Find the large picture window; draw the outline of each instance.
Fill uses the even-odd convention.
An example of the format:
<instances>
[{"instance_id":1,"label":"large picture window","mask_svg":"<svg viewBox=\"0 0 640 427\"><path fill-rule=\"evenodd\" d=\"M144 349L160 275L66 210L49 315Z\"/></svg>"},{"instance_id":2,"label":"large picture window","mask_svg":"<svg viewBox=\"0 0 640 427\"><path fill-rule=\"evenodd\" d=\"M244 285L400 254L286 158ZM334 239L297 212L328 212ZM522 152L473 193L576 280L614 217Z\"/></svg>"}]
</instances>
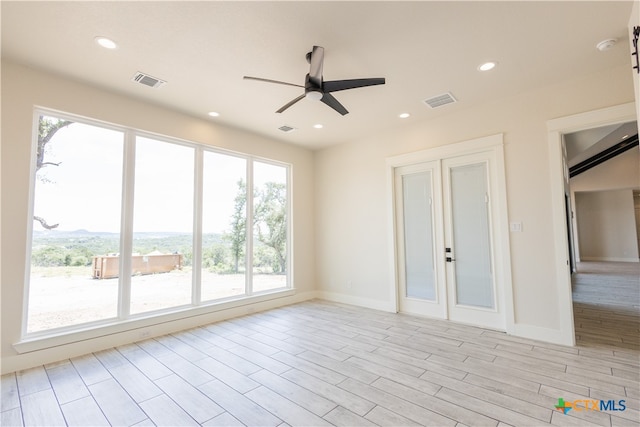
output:
<instances>
[{"instance_id":1,"label":"large picture window","mask_svg":"<svg viewBox=\"0 0 640 427\"><path fill-rule=\"evenodd\" d=\"M24 334L47 334L53 330L71 330L91 324L109 323L196 306L215 303L290 288L289 247L289 165L182 141L147 135L134 130L104 125L62 114L39 111L36 116L38 126L34 151L33 220L28 268L28 293Z\"/></svg>"}]
</instances>

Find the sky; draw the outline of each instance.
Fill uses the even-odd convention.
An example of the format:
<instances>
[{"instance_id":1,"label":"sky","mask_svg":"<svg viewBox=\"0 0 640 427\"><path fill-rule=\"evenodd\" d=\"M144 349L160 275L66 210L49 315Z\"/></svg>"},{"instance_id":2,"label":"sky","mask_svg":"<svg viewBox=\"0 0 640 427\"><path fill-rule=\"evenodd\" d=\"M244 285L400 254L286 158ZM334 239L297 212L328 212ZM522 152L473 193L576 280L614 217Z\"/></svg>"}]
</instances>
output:
<instances>
[{"instance_id":1,"label":"sky","mask_svg":"<svg viewBox=\"0 0 640 427\"><path fill-rule=\"evenodd\" d=\"M120 232L124 137L124 132L78 123L74 123L58 131L47 146L44 162L60 163L41 168L35 181L34 215L44 218L50 224L59 224L57 230L70 231L82 229L95 232ZM136 168L135 175L134 232L191 232L193 227L194 151L192 147L138 137L136 143ZM204 155L203 198L203 233L220 233L228 230L240 179L246 178L246 159L208 151ZM254 162L254 184L259 185L269 181L286 182L286 168L260 162ZM44 230L38 222L34 222L34 230Z\"/></svg>"}]
</instances>

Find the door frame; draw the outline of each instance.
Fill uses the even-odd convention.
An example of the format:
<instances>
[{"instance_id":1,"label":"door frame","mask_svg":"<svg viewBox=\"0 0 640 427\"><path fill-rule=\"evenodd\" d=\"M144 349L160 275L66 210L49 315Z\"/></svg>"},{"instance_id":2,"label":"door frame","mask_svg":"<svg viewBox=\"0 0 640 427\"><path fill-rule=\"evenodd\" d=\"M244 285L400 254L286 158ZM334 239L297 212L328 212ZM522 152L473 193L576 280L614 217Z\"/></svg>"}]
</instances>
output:
<instances>
[{"instance_id":1,"label":"door frame","mask_svg":"<svg viewBox=\"0 0 640 427\"><path fill-rule=\"evenodd\" d=\"M558 336L539 336L535 334L525 333L530 331L520 331L522 335L566 345L575 346L575 336L571 282L571 274L569 266L569 251L567 237L567 228L565 206L565 184L568 180L568 169L563 154L563 134L604 126L638 120L635 102L628 103L606 108L554 119L547 121L549 159L551 204L555 257L555 273L558 290L557 300L560 318Z\"/></svg>"},{"instance_id":2,"label":"door frame","mask_svg":"<svg viewBox=\"0 0 640 427\"><path fill-rule=\"evenodd\" d=\"M399 311L399 272L402 267L399 263L397 241L395 168L405 166L459 156L487 152L492 152L496 160L494 167L488 172L494 175L496 190L494 197L496 209L495 215L492 219L495 230L495 242L494 261L497 287L499 288L499 297L498 304L503 310L505 330L509 334L513 333L515 321L513 301L510 249L505 168L504 163L504 155L503 134L488 136L386 158L387 176L387 198L389 218L388 231L389 240L392 246L389 256L391 277L389 282L395 284L391 288L390 301L395 312Z\"/></svg>"}]
</instances>

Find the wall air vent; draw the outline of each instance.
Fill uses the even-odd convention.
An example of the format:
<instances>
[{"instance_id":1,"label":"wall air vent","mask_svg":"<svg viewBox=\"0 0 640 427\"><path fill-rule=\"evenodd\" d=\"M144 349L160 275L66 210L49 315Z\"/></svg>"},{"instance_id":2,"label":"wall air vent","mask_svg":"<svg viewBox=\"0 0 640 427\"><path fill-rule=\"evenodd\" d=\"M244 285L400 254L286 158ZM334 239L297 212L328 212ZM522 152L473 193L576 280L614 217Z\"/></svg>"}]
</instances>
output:
<instances>
[{"instance_id":1,"label":"wall air vent","mask_svg":"<svg viewBox=\"0 0 640 427\"><path fill-rule=\"evenodd\" d=\"M132 81L154 88L160 87L167 82L141 72L138 72L133 76Z\"/></svg>"},{"instance_id":2,"label":"wall air vent","mask_svg":"<svg viewBox=\"0 0 640 427\"><path fill-rule=\"evenodd\" d=\"M292 132L296 130L296 128L286 125L284 125L278 128L278 129L283 132L288 133Z\"/></svg>"},{"instance_id":3,"label":"wall air vent","mask_svg":"<svg viewBox=\"0 0 640 427\"><path fill-rule=\"evenodd\" d=\"M447 92L447 93L440 95L432 97L423 101L427 105L431 108L437 108L448 104L458 102L451 93Z\"/></svg>"}]
</instances>

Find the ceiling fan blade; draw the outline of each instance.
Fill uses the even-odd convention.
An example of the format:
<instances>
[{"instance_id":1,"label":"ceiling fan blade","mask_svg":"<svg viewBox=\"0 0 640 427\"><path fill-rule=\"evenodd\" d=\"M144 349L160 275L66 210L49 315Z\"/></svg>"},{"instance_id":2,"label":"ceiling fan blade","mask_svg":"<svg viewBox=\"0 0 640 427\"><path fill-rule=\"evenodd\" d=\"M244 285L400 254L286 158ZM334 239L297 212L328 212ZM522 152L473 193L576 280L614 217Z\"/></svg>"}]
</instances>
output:
<instances>
[{"instance_id":1,"label":"ceiling fan blade","mask_svg":"<svg viewBox=\"0 0 640 427\"><path fill-rule=\"evenodd\" d=\"M344 80L330 81L324 82L322 87L324 92L326 93L344 90L357 88L369 86L385 84L385 78L365 78L363 79L354 79Z\"/></svg>"},{"instance_id":2,"label":"ceiling fan blade","mask_svg":"<svg viewBox=\"0 0 640 427\"><path fill-rule=\"evenodd\" d=\"M304 88L304 86L296 84L285 82L274 80L256 77L246 76L244 76L243 79L260 81L265 82L292 86Z\"/></svg>"},{"instance_id":3,"label":"ceiling fan blade","mask_svg":"<svg viewBox=\"0 0 640 427\"><path fill-rule=\"evenodd\" d=\"M320 87L322 83L323 73L324 48L319 46L313 46L310 61L310 66L309 79L315 86Z\"/></svg>"},{"instance_id":4,"label":"ceiling fan blade","mask_svg":"<svg viewBox=\"0 0 640 427\"><path fill-rule=\"evenodd\" d=\"M328 93L324 93L322 99L321 97L321 101L338 112L342 115L344 116L344 115L348 114L348 112L344 106L334 97Z\"/></svg>"},{"instance_id":5,"label":"ceiling fan blade","mask_svg":"<svg viewBox=\"0 0 640 427\"><path fill-rule=\"evenodd\" d=\"M281 113L296 103L304 98L305 98L305 94L302 94L283 106L278 110L275 112L280 113Z\"/></svg>"}]
</instances>

